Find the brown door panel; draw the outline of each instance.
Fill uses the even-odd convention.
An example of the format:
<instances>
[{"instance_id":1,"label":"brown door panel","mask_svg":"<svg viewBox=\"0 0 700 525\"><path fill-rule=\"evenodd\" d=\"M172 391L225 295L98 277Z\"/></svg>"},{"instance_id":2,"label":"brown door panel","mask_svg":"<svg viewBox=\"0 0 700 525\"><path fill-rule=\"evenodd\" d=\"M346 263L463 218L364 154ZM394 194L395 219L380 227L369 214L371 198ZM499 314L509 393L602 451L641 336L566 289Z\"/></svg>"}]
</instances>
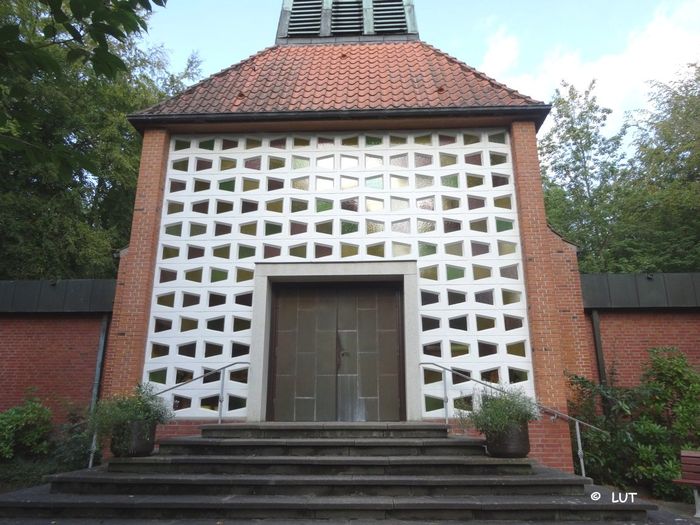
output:
<instances>
[{"instance_id":1,"label":"brown door panel","mask_svg":"<svg viewBox=\"0 0 700 525\"><path fill-rule=\"evenodd\" d=\"M382 283L325 284L278 285L273 288L272 349L270 360L270 389L271 400L268 404L269 419L277 421L397 421L404 418L403 389L402 296L397 285Z\"/></svg>"}]
</instances>

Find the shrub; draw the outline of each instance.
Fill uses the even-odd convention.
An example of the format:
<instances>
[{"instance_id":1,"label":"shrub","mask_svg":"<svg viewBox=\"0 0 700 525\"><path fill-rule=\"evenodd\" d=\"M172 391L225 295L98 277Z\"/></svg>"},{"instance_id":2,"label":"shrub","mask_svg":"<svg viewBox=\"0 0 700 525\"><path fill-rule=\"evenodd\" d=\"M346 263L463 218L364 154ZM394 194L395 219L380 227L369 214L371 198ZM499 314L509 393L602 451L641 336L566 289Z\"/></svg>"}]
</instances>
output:
<instances>
[{"instance_id":1,"label":"shrub","mask_svg":"<svg viewBox=\"0 0 700 525\"><path fill-rule=\"evenodd\" d=\"M51 445L51 456L60 471L66 471L86 468L88 463L92 444L92 433L87 419L84 413L78 412L69 413L67 422L59 426L52 438ZM95 461L99 464L100 454L96 453Z\"/></svg>"},{"instance_id":2,"label":"shrub","mask_svg":"<svg viewBox=\"0 0 700 525\"><path fill-rule=\"evenodd\" d=\"M25 457L48 454L52 429L51 411L36 399L30 398L25 400L23 404L0 413L0 459L9 460L16 456Z\"/></svg>"},{"instance_id":3,"label":"shrub","mask_svg":"<svg viewBox=\"0 0 700 525\"><path fill-rule=\"evenodd\" d=\"M101 438L105 438L123 429L124 425L136 421L141 421L154 424L167 423L172 417L172 413L161 398L156 395L151 384L139 384L132 394L113 397L99 402L91 422L91 428L95 430Z\"/></svg>"},{"instance_id":4,"label":"shrub","mask_svg":"<svg viewBox=\"0 0 700 525\"><path fill-rule=\"evenodd\" d=\"M504 433L510 428L537 419L539 411L534 401L525 393L517 389L509 389L501 392L497 391L484 391L481 396L479 405L469 411L468 407L463 407L457 401L458 416L463 426L470 426L485 435L497 436Z\"/></svg>"},{"instance_id":5,"label":"shrub","mask_svg":"<svg viewBox=\"0 0 700 525\"><path fill-rule=\"evenodd\" d=\"M674 348L656 348L650 350L650 359L641 378L639 386L632 388L614 387L614 371L610 373L611 380L608 386L599 385L579 376L571 376L570 381L575 392L570 407L570 414L605 430L608 435L582 426L582 435L587 473L597 481L625 488L644 487L657 497L689 500L690 490L671 483L680 477L680 449L700 447L700 374L689 365L684 354Z\"/></svg>"},{"instance_id":6,"label":"shrub","mask_svg":"<svg viewBox=\"0 0 700 525\"><path fill-rule=\"evenodd\" d=\"M60 472L81 469L87 467L92 438L84 414L75 412L69 413L67 422L54 429L51 425L50 411L33 398L20 405L0 414L0 492L18 489L39 484L43 476Z\"/></svg>"}]
</instances>

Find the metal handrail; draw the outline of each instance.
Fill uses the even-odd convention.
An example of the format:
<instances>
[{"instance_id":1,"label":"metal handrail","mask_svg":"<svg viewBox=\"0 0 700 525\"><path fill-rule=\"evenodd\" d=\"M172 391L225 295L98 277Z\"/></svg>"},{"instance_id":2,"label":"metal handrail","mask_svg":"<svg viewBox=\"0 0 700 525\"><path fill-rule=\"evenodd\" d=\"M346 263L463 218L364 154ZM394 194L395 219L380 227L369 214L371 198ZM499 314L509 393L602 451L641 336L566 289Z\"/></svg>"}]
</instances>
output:
<instances>
[{"instance_id":1,"label":"metal handrail","mask_svg":"<svg viewBox=\"0 0 700 525\"><path fill-rule=\"evenodd\" d=\"M181 387L208 376L222 371L230 367L237 365L250 365L250 361L235 361L217 369L215 369L181 383L179 383L174 386L153 394L157 396L173 391ZM223 403L224 379L222 376L220 379L220 386L218 406L218 423L221 424L222 420ZM93 468L94 462L94 458L97 448L97 430L93 434L88 465L89 469Z\"/></svg>"},{"instance_id":2,"label":"metal handrail","mask_svg":"<svg viewBox=\"0 0 700 525\"><path fill-rule=\"evenodd\" d=\"M219 373L228 368L238 365L250 365L250 361L235 361L217 369L211 370L201 375L188 380L161 391L155 393L155 395L161 395L175 390L181 387L213 374ZM218 413L218 423L222 423L224 383L224 377L220 377L220 388L218 406L219 404Z\"/></svg>"},{"instance_id":3,"label":"metal handrail","mask_svg":"<svg viewBox=\"0 0 700 525\"><path fill-rule=\"evenodd\" d=\"M573 421L575 426L577 445L577 455L579 459L582 476L586 476L584 461L584 453L581 440L580 425L583 425L603 433L608 434L608 432L600 428L568 415L562 412L534 401L535 404L540 411L551 414L553 420L560 418L567 421ZM451 367L447 367L436 363L422 362L418 366L425 367L435 367L447 372L450 372L466 379L474 382L502 393L507 393L507 391L492 384L481 381L474 378ZM448 408L447 381L443 375L443 383L445 415L445 422L448 423Z\"/></svg>"}]
</instances>

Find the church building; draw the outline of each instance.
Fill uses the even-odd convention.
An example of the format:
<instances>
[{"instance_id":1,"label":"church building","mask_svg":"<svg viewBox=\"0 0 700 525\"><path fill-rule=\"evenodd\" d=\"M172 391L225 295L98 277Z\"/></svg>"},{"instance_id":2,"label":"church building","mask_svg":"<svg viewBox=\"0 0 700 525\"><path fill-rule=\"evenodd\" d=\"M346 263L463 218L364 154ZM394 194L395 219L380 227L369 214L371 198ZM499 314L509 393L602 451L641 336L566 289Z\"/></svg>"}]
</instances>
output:
<instances>
[{"instance_id":1,"label":"church building","mask_svg":"<svg viewBox=\"0 0 700 525\"><path fill-rule=\"evenodd\" d=\"M584 315L575 249L547 227L535 136L551 108L499 82L420 40L412 0L284 0L275 45L198 83L177 96L129 117L144 138L130 245L121 260L101 395L130 391L139 382L151 382L162 394L177 416L175 426L216 422L442 421L455 416L455 403L469 406L483 383L521 387L544 405L566 413L567 372L595 377L590 330ZM550 466L571 469L572 459L568 423L544 417L530 426L533 456Z\"/></svg>"}]
</instances>

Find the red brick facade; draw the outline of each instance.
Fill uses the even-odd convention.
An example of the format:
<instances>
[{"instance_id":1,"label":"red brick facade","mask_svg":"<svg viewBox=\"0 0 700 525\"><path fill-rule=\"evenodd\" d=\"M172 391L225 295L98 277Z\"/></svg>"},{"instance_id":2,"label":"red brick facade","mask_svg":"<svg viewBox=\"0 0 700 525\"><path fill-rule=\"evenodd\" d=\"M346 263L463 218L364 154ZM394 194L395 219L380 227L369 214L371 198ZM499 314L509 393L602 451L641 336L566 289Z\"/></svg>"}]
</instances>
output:
<instances>
[{"instance_id":1,"label":"red brick facade","mask_svg":"<svg viewBox=\"0 0 700 525\"><path fill-rule=\"evenodd\" d=\"M0 400L0 411L19 405L28 394L37 397L52 410L55 421L64 421L70 407L80 410L87 408L90 402L102 320L102 314L0 314L0 382L2 389Z\"/></svg>"},{"instance_id":2,"label":"red brick facade","mask_svg":"<svg viewBox=\"0 0 700 525\"><path fill-rule=\"evenodd\" d=\"M575 247L565 242L549 228L546 220L534 122L514 122L511 128L511 136L528 307L535 385L539 403L565 413L568 388L564 372L568 371L593 377L595 368L591 330L585 318L580 287L580 281ZM542 421L533 426L533 455L550 466L572 470L572 458L567 425L560 421L555 428Z\"/></svg>"},{"instance_id":3,"label":"red brick facade","mask_svg":"<svg viewBox=\"0 0 700 525\"><path fill-rule=\"evenodd\" d=\"M155 269L169 142L169 133L164 130L146 130L144 135L141 162L133 216L131 236L128 251L120 262L114 306L114 315L109 335L109 350L106 356L102 390L102 395L106 396L130 391L141 379L151 303L151 296Z\"/></svg>"},{"instance_id":4,"label":"red brick facade","mask_svg":"<svg viewBox=\"0 0 700 525\"><path fill-rule=\"evenodd\" d=\"M599 311L603 352L607 370L615 369L615 383L619 386L633 386L637 384L645 364L648 360L648 348L667 346L677 347L688 357L688 361L700 372L700 311L693 309L685 310L677 309L672 311L656 310L633 310Z\"/></svg>"}]
</instances>

